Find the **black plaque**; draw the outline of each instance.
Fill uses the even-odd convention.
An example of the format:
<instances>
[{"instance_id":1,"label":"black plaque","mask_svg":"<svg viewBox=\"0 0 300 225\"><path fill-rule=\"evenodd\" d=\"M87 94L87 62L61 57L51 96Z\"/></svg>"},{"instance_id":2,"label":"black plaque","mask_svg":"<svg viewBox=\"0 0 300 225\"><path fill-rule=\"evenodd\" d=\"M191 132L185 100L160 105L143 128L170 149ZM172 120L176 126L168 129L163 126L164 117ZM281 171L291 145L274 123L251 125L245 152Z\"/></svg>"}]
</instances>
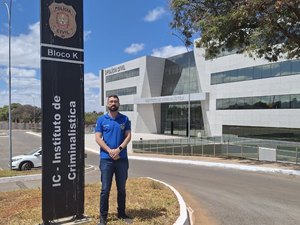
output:
<instances>
[{"instance_id":1,"label":"black plaque","mask_svg":"<svg viewBox=\"0 0 300 225\"><path fill-rule=\"evenodd\" d=\"M45 224L52 220L72 216L82 217L84 210L84 82L83 27L83 0L41 0L41 75L42 97L42 147L43 151L42 172L42 217Z\"/></svg>"}]
</instances>

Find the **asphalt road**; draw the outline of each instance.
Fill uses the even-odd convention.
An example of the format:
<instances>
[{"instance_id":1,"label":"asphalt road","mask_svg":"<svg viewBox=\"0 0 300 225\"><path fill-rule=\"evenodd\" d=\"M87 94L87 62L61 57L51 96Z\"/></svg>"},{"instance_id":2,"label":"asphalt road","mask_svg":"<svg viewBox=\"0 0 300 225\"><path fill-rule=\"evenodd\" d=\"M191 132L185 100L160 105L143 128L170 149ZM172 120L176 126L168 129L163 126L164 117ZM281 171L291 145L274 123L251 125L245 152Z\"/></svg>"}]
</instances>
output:
<instances>
[{"instance_id":1,"label":"asphalt road","mask_svg":"<svg viewBox=\"0 0 300 225\"><path fill-rule=\"evenodd\" d=\"M14 156L30 152L32 149L37 148L41 146L41 139L40 137L28 134L24 131L13 130L12 133L12 156ZM0 169L8 169L9 161L9 136L4 134L9 132L4 131L0 131L1 135L0 136Z\"/></svg>"},{"instance_id":2,"label":"asphalt road","mask_svg":"<svg viewBox=\"0 0 300 225\"><path fill-rule=\"evenodd\" d=\"M300 177L290 175L249 172L230 169L226 169L160 162L155 162L134 160L130 160L129 177L151 177L165 182L171 185L179 191L188 205L192 208L193 214L194 224L209 225L292 225L299 224L300 218L300 196L298 193L300 189ZM96 166L94 170L89 170L85 176L86 183L95 182L99 182L99 172L98 168L99 160L99 155L88 151L86 161L87 164ZM26 143L35 141L34 136L19 133L20 136L25 136ZM29 138L33 138L33 141Z\"/></svg>"},{"instance_id":3,"label":"asphalt road","mask_svg":"<svg viewBox=\"0 0 300 225\"><path fill-rule=\"evenodd\" d=\"M130 174L135 177L144 176L149 176L163 181L173 186L180 192L187 203L194 211L196 219L195 224L245 225L284 225L294 225L299 224L300 218L300 195L298 194L300 186L300 178L293 176L277 174L272 174L249 172L226 169L213 168L198 166L182 165L167 163L139 161L131 161L130 168ZM207 215L202 219L201 214Z\"/></svg>"}]
</instances>

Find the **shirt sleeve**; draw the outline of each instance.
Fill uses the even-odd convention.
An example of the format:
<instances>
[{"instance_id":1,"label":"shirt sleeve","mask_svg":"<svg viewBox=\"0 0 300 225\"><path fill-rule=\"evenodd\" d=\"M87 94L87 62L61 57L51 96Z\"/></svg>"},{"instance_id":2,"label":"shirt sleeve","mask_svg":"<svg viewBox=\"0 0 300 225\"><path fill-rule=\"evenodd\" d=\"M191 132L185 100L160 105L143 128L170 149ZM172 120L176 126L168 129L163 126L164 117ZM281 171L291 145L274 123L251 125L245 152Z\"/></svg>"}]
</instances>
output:
<instances>
[{"instance_id":1,"label":"shirt sleeve","mask_svg":"<svg viewBox=\"0 0 300 225\"><path fill-rule=\"evenodd\" d=\"M125 131L131 130L131 122L128 118L128 116L125 124Z\"/></svg>"},{"instance_id":2,"label":"shirt sleeve","mask_svg":"<svg viewBox=\"0 0 300 225\"><path fill-rule=\"evenodd\" d=\"M102 117L99 117L96 122L95 131L96 132L98 132L103 133L102 122Z\"/></svg>"}]
</instances>

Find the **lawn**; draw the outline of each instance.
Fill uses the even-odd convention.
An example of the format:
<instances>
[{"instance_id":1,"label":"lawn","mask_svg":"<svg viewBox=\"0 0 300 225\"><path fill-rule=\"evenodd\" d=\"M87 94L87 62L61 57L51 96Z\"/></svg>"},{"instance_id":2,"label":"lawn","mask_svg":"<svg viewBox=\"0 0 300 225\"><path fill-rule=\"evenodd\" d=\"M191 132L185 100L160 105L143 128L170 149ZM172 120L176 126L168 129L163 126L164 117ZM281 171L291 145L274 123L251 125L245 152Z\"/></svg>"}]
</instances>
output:
<instances>
[{"instance_id":1,"label":"lawn","mask_svg":"<svg viewBox=\"0 0 300 225\"><path fill-rule=\"evenodd\" d=\"M145 178L129 178L127 184L127 213L133 220L133 225L170 225L174 223L179 215L179 205L176 196L169 188L158 182ZM22 190L7 192L0 192L0 203L1 207L0 214L0 224L11 225L35 225L42 223L41 210L41 189L28 189L26 190ZM100 183L95 184L89 184L85 186L85 215L91 218L92 222L89 225L94 225L98 223L99 219L99 201ZM115 184L113 185L110 197L110 208L108 220L108 224L116 225L127 224L124 222L117 219L116 190Z\"/></svg>"}]
</instances>

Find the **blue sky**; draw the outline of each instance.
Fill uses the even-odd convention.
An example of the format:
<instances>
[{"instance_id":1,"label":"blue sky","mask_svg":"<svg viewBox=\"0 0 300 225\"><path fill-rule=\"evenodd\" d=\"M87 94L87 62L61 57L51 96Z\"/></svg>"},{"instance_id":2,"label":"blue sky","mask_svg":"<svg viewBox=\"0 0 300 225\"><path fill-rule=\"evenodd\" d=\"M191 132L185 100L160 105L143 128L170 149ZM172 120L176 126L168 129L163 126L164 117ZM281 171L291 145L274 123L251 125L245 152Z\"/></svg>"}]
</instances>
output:
<instances>
[{"instance_id":1,"label":"blue sky","mask_svg":"<svg viewBox=\"0 0 300 225\"><path fill-rule=\"evenodd\" d=\"M99 98L99 70L130 60L146 55L162 57L167 57L187 51L180 39L170 34L174 32L169 25L172 19L168 4L169 0L110 0L106 1L98 0L84 0L84 31L85 35L84 44L85 63L84 67L85 87L85 112L100 111ZM12 102L40 106L40 29L40 0L13 0L12 15ZM2 1L0 0L0 107L8 104L8 21L6 8Z\"/></svg>"}]
</instances>

